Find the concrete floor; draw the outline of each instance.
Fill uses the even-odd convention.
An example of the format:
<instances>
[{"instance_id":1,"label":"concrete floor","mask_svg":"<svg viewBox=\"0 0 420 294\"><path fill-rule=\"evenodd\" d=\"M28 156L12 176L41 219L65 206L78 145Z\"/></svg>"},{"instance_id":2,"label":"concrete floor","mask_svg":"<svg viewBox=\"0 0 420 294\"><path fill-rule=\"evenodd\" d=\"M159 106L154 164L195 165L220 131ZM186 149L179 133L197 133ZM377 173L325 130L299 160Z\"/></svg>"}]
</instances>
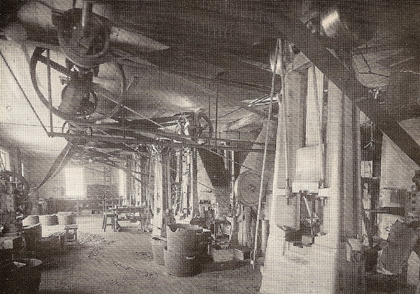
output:
<instances>
[{"instance_id":1,"label":"concrete floor","mask_svg":"<svg viewBox=\"0 0 420 294\"><path fill-rule=\"evenodd\" d=\"M151 234L140 232L136 226L127 221L121 222L122 230L114 233L109 226L105 233L101 229L102 219L101 215L88 215L77 218L80 245L63 251L57 245L57 237L43 238L41 244L43 250L38 250L35 257L43 261L41 282L39 290L39 294L60 294L69 293L76 294L99 293L184 293L257 293L261 283L261 274L257 267L254 271L248 262L231 262L217 263L211 262L205 265L202 273L192 277L177 277L166 274L164 266L156 265L153 260L151 241ZM43 235L54 232L59 230L59 226L43 227Z\"/></svg>"}]
</instances>

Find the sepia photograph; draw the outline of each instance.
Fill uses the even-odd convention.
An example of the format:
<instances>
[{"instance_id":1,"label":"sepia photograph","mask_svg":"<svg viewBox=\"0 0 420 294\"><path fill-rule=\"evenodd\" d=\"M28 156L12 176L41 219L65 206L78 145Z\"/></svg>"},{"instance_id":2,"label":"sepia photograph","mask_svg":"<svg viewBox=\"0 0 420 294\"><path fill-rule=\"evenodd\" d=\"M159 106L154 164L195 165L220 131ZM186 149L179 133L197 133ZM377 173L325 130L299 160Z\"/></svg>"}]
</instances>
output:
<instances>
[{"instance_id":1,"label":"sepia photograph","mask_svg":"<svg viewBox=\"0 0 420 294\"><path fill-rule=\"evenodd\" d=\"M254 294L420 294L420 0L0 0L0 294Z\"/></svg>"}]
</instances>

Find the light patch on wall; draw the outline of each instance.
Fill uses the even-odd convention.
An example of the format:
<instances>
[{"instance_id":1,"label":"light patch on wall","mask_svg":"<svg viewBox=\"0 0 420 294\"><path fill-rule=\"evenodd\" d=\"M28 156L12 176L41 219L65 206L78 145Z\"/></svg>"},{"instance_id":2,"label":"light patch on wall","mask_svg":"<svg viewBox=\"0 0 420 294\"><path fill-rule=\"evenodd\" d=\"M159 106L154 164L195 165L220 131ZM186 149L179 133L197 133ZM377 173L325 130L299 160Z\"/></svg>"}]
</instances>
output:
<instances>
[{"instance_id":1,"label":"light patch on wall","mask_svg":"<svg viewBox=\"0 0 420 294\"><path fill-rule=\"evenodd\" d=\"M123 196L124 197L126 193L126 175L125 171L121 170L119 170L119 196Z\"/></svg>"},{"instance_id":2,"label":"light patch on wall","mask_svg":"<svg viewBox=\"0 0 420 294\"><path fill-rule=\"evenodd\" d=\"M85 198L86 194L85 184L84 179L84 171L83 167L66 167L65 170L66 192L66 196L70 198L82 199Z\"/></svg>"},{"instance_id":3,"label":"light patch on wall","mask_svg":"<svg viewBox=\"0 0 420 294\"><path fill-rule=\"evenodd\" d=\"M0 165L0 169L9 170L10 170L10 163L9 152L2 148L0 148L0 158L1 160Z\"/></svg>"}]
</instances>

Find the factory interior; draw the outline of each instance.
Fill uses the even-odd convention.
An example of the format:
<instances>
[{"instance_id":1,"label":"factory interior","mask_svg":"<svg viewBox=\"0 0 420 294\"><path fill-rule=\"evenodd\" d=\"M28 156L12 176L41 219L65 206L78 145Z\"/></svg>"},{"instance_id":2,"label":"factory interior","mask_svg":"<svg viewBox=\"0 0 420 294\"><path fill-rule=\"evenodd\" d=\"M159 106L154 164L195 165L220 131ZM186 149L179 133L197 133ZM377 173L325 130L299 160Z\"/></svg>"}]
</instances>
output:
<instances>
[{"instance_id":1,"label":"factory interior","mask_svg":"<svg viewBox=\"0 0 420 294\"><path fill-rule=\"evenodd\" d=\"M173 293L290 293L294 294L365 293L420 293L420 4L413 0L328 0L230 0L6 0L0 4L0 294Z\"/></svg>"}]
</instances>

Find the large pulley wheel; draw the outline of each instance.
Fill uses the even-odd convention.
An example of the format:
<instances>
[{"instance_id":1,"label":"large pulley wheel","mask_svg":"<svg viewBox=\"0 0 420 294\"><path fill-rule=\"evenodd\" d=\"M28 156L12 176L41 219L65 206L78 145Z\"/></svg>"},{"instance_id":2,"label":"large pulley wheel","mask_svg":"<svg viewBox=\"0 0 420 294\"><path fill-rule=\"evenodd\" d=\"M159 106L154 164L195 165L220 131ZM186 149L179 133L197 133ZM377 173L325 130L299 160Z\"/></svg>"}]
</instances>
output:
<instances>
[{"instance_id":1,"label":"large pulley wheel","mask_svg":"<svg viewBox=\"0 0 420 294\"><path fill-rule=\"evenodd\" d=\"M179 116L178 123L181 133L185 135L190 136L194 138L213 138L213 126L211 121L209 117L203 113L199 113L194 120L194 114L188 113L184 113Z\"/></svg>"},{"instance_id":2,"label":"large pulley wheel","mask_svg":"<svg viewBox=\"0 0 420 294\"><path fill-rule=\"evenodd\" d=\"M75 9L77 8L66 11L62 16L58 26L58 38L61 49L68 58L75 64L81 67L90 68L97 66L106 61L106 53L108 52L110 45L110 30L103 19L99 16L92 13L90 15L90 21L87 27L82 27L82 9Z\"/></svg>"},{"instance_id":3,"label":"large pulley wheel","mask_svg":"<svg viewBox=\"0 0 420 294\"><path fill-rule=\"evenodd\" d=\"M200 113L197 118L197 120L193 126L192 125L193 130L192 133L197 135L198 138L205 137L212 138L213 136L213 126L211 121L209 117L204 114Z\"/></svg>"},{"instance_id":4,"label":"large pulley wheel","mask_svg":"<svg viewBox=\"0 0 420 294\"><path fill-rule=\"evenodd\" d=\"M62 53L49 51L39 47L35 49L30 62L30 69L32 84L41 102L53 113L64 120L82 124L88 124L103 119L109 118L116 114L124 102L126 87L126 80L122 66L114 62L105 62L93 68L81 68L67 59Z\"/></svg>"},{"instance_id":5,"label":"large pulley wheel","mask_svg":"<svg viewBox=\"0 0 420 294\"><path fill-rule=\"evenodd\" d=\"M239 175L236 180L234 186L235 194L237 195L239 202L246 206L254 206L258 205L260 191L261 175L254 171L248 170Z\"/></svg>"}]
</instances>

